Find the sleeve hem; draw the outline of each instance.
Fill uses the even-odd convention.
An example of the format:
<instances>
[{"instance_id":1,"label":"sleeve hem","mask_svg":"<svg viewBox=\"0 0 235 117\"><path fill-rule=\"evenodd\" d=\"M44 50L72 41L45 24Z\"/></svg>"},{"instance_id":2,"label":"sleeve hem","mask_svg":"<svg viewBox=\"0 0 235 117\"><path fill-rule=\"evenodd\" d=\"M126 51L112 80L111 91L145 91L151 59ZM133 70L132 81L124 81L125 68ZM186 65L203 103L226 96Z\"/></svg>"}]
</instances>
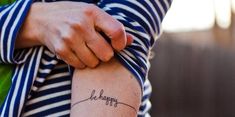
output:
<instances>
[{"instance_id":1,"label":"sleeve hem","mask_svg":"<svg viewBox=\"0 0 235 117\"><path fill-rule=\"evenodd\" d=\"M3 25L1 29L1 44L0 42L1 48L1 60L3 63L16 64L20 64L24 62L28 56L22 56L18 58L14 57L15 41L17 37L17 35L20 29L27 14L29 10L32 3L32 0L19 0L12 4L14 6L10 6L13 7L8 11L10 12L4 12L6 13L2 15L5 16L0 21L2 24Z\"/></svg>"}]
</instances>

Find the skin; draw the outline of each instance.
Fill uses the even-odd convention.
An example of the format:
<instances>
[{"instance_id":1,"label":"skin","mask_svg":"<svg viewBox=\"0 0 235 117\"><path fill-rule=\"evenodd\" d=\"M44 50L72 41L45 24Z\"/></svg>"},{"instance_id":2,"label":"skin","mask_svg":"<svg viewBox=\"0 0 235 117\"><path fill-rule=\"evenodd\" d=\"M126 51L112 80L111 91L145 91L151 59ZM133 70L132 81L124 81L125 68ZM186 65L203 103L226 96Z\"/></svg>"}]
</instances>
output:
<instances>
[{"instance_id":1,"label":"skin","mask_svg":"<svg viewBox=\"0 0 235 117\"><path fill-rule=\"evenodd\" d=\"M93 68L97 66L100 61L106 62L110 60L113 56L115 51L119 51L125 48L129 42L130 45L132 39L131 35L127 34L126 33L122 24L100 9L94 5L80 2L56 2L54 3L34 3L31 8L18 36L16 43L16 48L23 48L30 47L38 45L43 45L47 47L58 56L58 57L76 68L80 68L88 67ZM101 36L99 32L104 32L104 34L108 36L111 41L111 45Z\"/></svg>"},{"instance_id":2,"label":"skin","mask_svg":"<svg viewBox=\"0 0 235 117\"><path fill-rule=\"evenodd\" d=\"M119 63L116 59L113 59L108 62L102 63L94 69L86 68L81 70L77 69L74 73L72 85L72 92L71 113L70 117L136 117L141 101L141 89L136 79L132 74ZM104 92L102 96L103 97L105 96L119 100L116 108L115 105L117 103L112 103L112 107L110 104L106 105L107 100L103 100L100 98L100 92L102 89ZM94 95L91 98L91 94L94 89L95 91ZM124 105L119 103L126 103ZM81 101L85 99L88 100ZM97 96L96 98L95 100L95 96Z\"/></svg>"},{"instance_id":3,"label":"skin","mask_svg":"<svg viewBox=\"0 0 235 117\"><path fill-rule=\"evenodd\" d=\"M34 3L31 8L18 36L16 43L16 48L25 48L34 46L43 45L47 47L67 63L75 67L72 83L71 116L80 117L137 117L137 112L141 102L141 90L136 78L113 57L114 51L119 51L123 49L132 42L132 36L126 33L122 24L94 5L77 2L54 2L52 3ZM106 105L106 98L118 100L117 106L114 108L115 102L113 102L111 107L110 104ZM102 32L110 38L111 43L109 44L99 32ZM80 104L79 102L84 99L88 99ZM103 97L95 99L96 96ZM92 96L92 91L96 92ZM100 95L102 90L103 92L101 96Z\"/></svg>"}]
</instances>

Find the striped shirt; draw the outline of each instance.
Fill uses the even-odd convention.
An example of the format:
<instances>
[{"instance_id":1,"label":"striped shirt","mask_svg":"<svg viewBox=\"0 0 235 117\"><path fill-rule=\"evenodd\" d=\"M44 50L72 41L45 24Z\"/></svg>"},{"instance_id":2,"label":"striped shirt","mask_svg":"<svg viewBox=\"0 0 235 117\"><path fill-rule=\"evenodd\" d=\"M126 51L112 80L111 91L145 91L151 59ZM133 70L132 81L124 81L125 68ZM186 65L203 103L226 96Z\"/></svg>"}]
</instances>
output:
<instances>
[{"instance_id":1,"label":"striped shirt","mask_svg":"<svg viewBox=\"0 0 235 117\"><path fill-rule=\"evenodd\" d=\"M12 79L12 85L6 98L0 109L0 116L3 117L8 116L12 117L25 116L69 116L70 111L71 89L71 76L70 67L62 61L56 59L55 55L49 51L46 47L40 46L27 49L14 50L15 40L22 24L32 3L32 0L18 0L12 4L3 6L0 7L0 26L1 30L0 47L0 62L3 63L15 65L14 73ZM161 33L161 23L165 15L171 4L171 0L70 0L73 1L79 1L93 3L121 22L125 27L126 32L132 34L134 38L134 43L115 55L118 60L133 74L138 81L143 91L142 103L138 113L138 117L147 117L149 116L148 112L151 107L149 100L151 92L151 86L147 77L150 66L149 61L149 54L154 43ZM37 1L51 2L60 1L58 0L39 0Z\"/></svg>"}]
</instances>

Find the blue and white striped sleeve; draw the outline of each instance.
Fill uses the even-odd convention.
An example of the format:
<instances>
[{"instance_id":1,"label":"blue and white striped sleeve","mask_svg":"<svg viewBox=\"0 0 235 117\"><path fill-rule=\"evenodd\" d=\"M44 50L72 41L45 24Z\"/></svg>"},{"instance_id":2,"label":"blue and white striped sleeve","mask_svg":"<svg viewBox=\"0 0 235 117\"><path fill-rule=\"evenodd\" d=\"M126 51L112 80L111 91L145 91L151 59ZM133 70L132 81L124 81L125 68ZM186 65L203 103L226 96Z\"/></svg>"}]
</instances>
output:
<instances>
[{"instance_id":1,"label":"blue and white striped sleeve","mask_svg":"<svg viewBox=\"0 0 235 117\"><path fill-rule=\"evenodd\" d=\"M150 51L156 40L162 32L161 27L161 23L163 19L171 4L172 0L101 0L98 4L98 6L118 20L124 25L127 32L133 35L134 41L131 46L126 47L124 50L116 54L116 56L125 67L132 72L137 79L143 90L144 83L150 66L149 63L149 57Z\"/></svg>"},{"instance_id":2,"label":"blue and white striped sleeve","mask_svg":"<svg viewBox=\"0 0 235 117\"><path fill-rule=\"evenodd\" d=\"M26 49L21 50L19 51L15 51L14 49L15 45L15 41L17 37L17 35L30 7L32 0L15 0L17 1L13 3L8 5L2 6L0 6L0 50L0 63L16 64L20 64L23 63L30 54L30 53L31 52Z\"/></svg>"}]
</instances>

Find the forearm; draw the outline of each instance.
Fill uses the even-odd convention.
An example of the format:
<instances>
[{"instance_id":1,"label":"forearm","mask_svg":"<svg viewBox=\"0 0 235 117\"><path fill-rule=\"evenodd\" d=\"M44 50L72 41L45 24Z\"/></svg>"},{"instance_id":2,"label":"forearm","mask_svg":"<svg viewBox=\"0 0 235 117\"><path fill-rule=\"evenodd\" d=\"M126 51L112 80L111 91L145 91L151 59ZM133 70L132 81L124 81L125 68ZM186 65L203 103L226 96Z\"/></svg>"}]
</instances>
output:
<instances>
[{"instance_id":1,"label":"forearm","mask_svg":"<svg viewBox=\"0 0 235 117\"><path fill-rule=\"evenodd\" d=\"M93 69L75 70L72 85L72 89L71 116L82 117L107 117L111 116L114 117L133 117L137 116L138 111L141 99L141 90L139 85L137 81L130 72L125 69L118 61L114 59L106 63L101 63L97 68Z\"/></svg>"}]
</instances>

